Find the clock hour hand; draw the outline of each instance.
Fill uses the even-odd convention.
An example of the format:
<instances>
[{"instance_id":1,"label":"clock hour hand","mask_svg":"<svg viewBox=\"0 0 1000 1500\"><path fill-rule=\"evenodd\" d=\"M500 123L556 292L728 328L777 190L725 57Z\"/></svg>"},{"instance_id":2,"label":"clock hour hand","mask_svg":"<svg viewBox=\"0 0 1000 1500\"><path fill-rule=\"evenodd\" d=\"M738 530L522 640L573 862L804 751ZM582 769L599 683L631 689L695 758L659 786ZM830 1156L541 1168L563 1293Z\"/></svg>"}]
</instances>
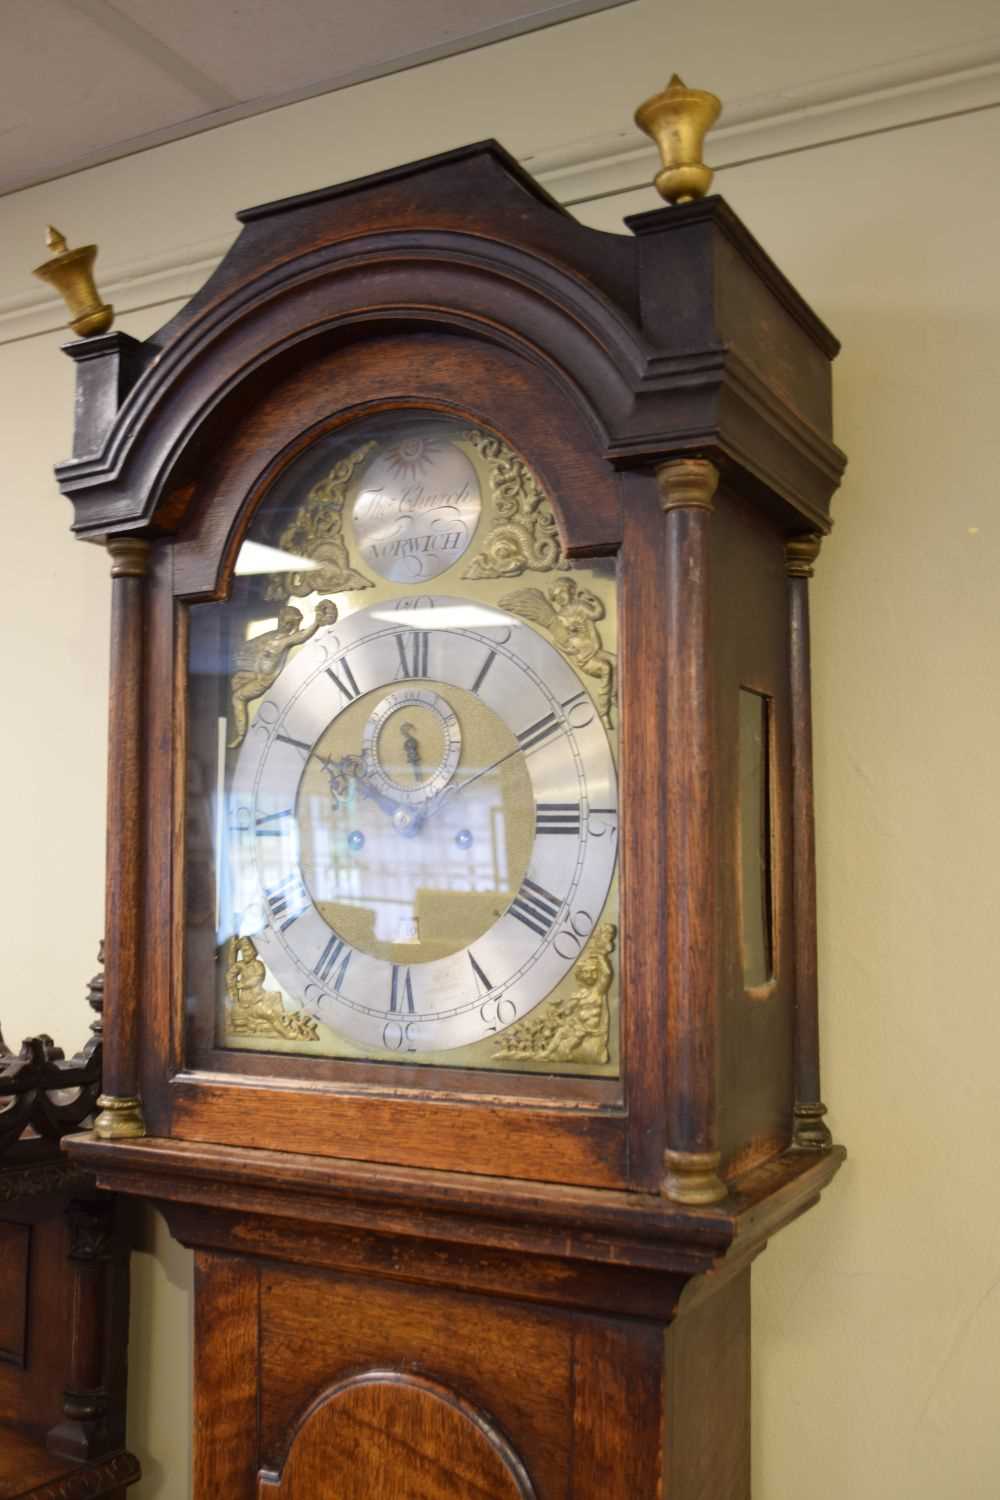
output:
<instances>
[{"instance_id":1,"label":"clock hour hand","mask_svg":"<svg viewBox=\"0 0 1000 1500\"><path fill-rule=\"evenodd\" d=\"M335 812L348 794L351 780L359 782L363 776L363 762L360 756L348 755L334 761L331 757L320 758L320 765L329 782L332 806Z\"/></svg>"},{"instance_id":2,"label":"clock hour hand","mask_svg":"<svg viewBox=\"0 0 1000 1500\"><path fill-rule=\"evenodd\" d=\"M377 790L368 779L365 773L363 756L349 755L337 760L327 757L320 762L329 782L332 806L335 812L347 797L352 781L363 797L375 802L378 807L391 818L398 831L407 835L417 831L422 819L417 819L410 811Z\"/></svg>"}]
</instances>

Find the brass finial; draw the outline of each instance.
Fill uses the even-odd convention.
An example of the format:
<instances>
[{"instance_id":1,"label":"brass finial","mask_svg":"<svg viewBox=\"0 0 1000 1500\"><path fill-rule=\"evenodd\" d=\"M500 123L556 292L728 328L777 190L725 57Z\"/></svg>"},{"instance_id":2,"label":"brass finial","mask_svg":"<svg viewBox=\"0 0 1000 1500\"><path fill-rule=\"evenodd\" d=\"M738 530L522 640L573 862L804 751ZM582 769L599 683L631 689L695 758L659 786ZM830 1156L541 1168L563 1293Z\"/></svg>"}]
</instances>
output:
<instances>
[{"instance_id":1,"label":"brass finial","mask_svg":"<svg viewBox=\"0 0 1000 1500\"><path fill-rule=\"evenodd\" d=\"M54 287L63 298L71 314L69 327L81 337L89 337L106 332L111 326L114 315L113 307L101 301L93 276L93 267L98 248L94 245L70 249L64 236L50 224L47 231L46 242L49 249L54 252L51 258L33 270L33 274Z\"/></svg>"},{"instance_id":2,"label":"brass finial","mask_svg":"<svg viewBox=\"0 0 1000 1500\"><path fill-rule=\"evenodd\" d=\"M687 88L679 76L674 73L667 88L640 105L635 114L636 125L655 141L660 151L663 167L654 180L662 197L672 204L688 202L705 197L715 173L701 159L705 135L718 119L723 107L718 97L706 91Z\"/></svg>"}]
</instances>

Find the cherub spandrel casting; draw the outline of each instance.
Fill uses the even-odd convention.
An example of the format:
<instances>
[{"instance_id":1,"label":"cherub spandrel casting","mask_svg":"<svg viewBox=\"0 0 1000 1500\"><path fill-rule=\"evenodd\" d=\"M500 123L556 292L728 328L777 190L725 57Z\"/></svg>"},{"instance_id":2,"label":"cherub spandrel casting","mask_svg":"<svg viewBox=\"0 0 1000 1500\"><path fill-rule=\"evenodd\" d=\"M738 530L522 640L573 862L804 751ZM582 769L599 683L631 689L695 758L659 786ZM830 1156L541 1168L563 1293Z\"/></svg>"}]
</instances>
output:
<instances>
[{"instance_id":1,"label":"cherub spandrel casting","mask_svg":"<svg viewBox=\"0 0 1000 1500\"><path fill-rule=\"evenodd\" d=\"M543 593L541 589L524 589L508 595L500 599L500 606L548 630L557 648L586 675L597 680L596 697L602 721L610 729L614 690L615 657L604 648L596 623L605 617L605 606L591 590L579 588L575 579L563 576L550 584Z\"/></svg>"},{"instance_id":2,"label":"cherub spandrel casting","mask_svg":"<svg viewBox=\"0 0 1000 1500\"><path fill-rule=\"evenodd\" d=\"M237 668L231 682L232 735L228 743L230 749L238 748L247 733L250 703L264 695L280 674L290 650L310 639L321 627L334 623L338 617L337 605L331 600L323 599L317 604L314 623L302 629L302 613L293 606L285 606L279 611L276 628L252 639L242 646L237 657Z\"/></svg>"},{"instance_id":3,"label":"cherub spandrel casting","mask_svg":"<svg viewBox=\"0 0 1000 1500\"><path fill-rule=\"evenodd\" d=\"M264 991L265 966L257 954L254 941L246 936L232 939L231 960L227 968L225 982L231 1005L226 1021L231 1034L313 1041L318 1039L317 1023L314 1019L299 1012L290 1012L285 1009L281 995L276 991Z\"/></svg>"}]
</instances>

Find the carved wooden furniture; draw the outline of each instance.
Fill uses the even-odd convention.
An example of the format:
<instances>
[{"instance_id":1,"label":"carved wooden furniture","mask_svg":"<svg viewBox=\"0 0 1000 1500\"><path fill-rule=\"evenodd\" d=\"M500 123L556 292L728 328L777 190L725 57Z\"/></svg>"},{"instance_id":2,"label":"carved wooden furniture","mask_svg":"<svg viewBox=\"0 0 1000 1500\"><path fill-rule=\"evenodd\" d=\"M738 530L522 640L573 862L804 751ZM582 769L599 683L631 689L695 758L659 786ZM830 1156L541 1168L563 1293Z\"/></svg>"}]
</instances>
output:
<instances>
[{"instance_id":1,"label":"carved wooden furniture","mask_svg":"<svg viewBox=\"0 0 1000 1500\"><path fill-rule=\"evenodd\" d=\"M843 1159L824 1126L818 1074L805 583L844 460L830 439L830 363L838 345L721 198L640 214L621 236L582 229L501 148L490 142L242 214L244 232L202 292L145 344L111 332L68 346L80 377L74 457L57 470L80 537L108 544L113 583L107 1067L98 1131L70 1149L106 1186L159 1201L176 1236L196 1251L195 1496L223 1500L484 1495L537 1500L689 1500L748 1495L749 1265L773 1232L813 1204ZM557 1051L551 1009L509 1043L511 1014L473 951L468 982L500 1044L476 1066L416 1055L435 1015L397 960L381 997L351 992L335 924L300 993L288 945L314 910L283 884L265 893L269 910L229 925L222 842L255 831L269 859L294 808L245 814L236 790L247 721L236 700L254 704L257 744L275 747L283 685L322 665L350 703L362 690L341 668L359 578L373 589L377 549L361 552L361 505L350 479L385 429L415 418L456 425L453 442L475 468L487 441L501 468L463 579L512 577L523 610L525 585L566 611L583 579L604 637L560 638L581 690L617 733L621 823L617 952L588 950L578 1006L608 999L600 1044L584 1055ZM570 950L594 925L536 884L513 899L525 924ZM218 619L265 645L217 687L201 621ZM601 838L612 826L563 798L536 810L535 832ZM383 1045L343 1045L330 1018L344 1001L378 1013ZM260 588L235 565L248 536L285 553L285 571ZM314 579L341 614L301 618ZM393 827L408 838L423 822L390 798ZM403 682L430 674L400 637ZM569 741L579 721L568 706L552 723Z\"/></svg>"},{"instance_id":2,"label":"carved wooden furniture","mask_svg":"<svg viewBox=\"0 0 1000 1500\"><path fill-rule=\"evenodd\" d=\"M92 1174L63 1156L60 1139L93 1116L101 1083L100 1013L92 1037L80 1055L67 1060L47 1036L29 1038L15 1058L0 1041L0 1498L45 1500L122 1500L126 1487L139 1477L139 1463L125 1448L125 1392L128 1291L127 1251L117 1225L114 1199L96 1190ZM91 982L91 1003L100 1012L102 977Z\"/></svg>"}]
</instances>

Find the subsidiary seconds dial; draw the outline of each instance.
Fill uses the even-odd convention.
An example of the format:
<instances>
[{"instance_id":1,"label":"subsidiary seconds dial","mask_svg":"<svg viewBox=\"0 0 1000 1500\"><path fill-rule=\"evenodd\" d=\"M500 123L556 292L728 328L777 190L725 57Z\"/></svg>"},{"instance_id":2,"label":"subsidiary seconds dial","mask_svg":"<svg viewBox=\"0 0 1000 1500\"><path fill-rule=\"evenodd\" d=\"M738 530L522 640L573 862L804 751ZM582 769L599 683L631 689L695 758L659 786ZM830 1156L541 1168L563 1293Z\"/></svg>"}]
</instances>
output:
<instances>
[{"instance_id":1,"label":"subsidiary seconds dial","mask_svg":"<svg viewBox=\"0 0 1000 1500\"><path fill-rule=\"evenodd\" d=\"M617 822L616 781L610 746L592 700L565 658L530 625L500 610L456 599L424 597L414 609L408 601L369 607L318 631L278 678L261 704L240 751L232 784L231 855L234 927L249 937L289 995L306 1010L364 1049L417 1052L448 1050L478 1041L519 1020L550 993L577 959L604 906L615 866Z\"/></svg>"}]
</instances>

